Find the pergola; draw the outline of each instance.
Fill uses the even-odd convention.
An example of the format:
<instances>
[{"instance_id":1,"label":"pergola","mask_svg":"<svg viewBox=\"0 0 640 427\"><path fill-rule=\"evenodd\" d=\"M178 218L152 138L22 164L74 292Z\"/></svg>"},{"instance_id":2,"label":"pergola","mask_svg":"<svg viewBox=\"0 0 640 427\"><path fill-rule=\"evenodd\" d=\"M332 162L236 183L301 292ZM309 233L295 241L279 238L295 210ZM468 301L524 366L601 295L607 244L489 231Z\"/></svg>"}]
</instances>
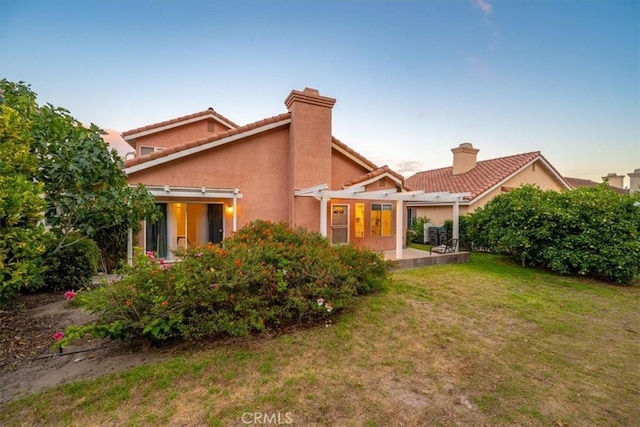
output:
<instances>
[{"instance_id":1,"label":"pergola","mask_svg":"<svg viewBox=\"0 0 640 427\"><path fill-rule=\"evenodd\" d=\"M429 193L422 191L397 191L397 189L387 189L376 191L366 191L365 186L353 186L338 190L329 190L328 183L316 186L294 191L295 196L308 197L313 197L320 201L320 233L327 238L327 214L328 202L332 199L351 199L377 201L387 200L396 202L396 240L395 245L396 259L401 259L403 252L403 222L404 215L403 202L419 202L439 204L451 204L453 209L453 238L459 238L459 203L471 193L451 193L447 192Z\"/></svg>"}]
</instances>

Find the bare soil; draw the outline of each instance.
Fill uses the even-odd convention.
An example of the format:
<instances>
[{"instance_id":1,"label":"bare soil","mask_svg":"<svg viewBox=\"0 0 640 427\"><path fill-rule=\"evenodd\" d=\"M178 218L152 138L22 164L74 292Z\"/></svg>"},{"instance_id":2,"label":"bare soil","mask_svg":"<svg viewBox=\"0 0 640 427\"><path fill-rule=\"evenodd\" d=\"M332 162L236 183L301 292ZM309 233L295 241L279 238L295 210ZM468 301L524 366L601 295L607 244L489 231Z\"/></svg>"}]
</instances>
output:
<instances>
[{"instance_id":1,"label":"bare soil","mask_svg":"<svg viewBox=\"0 0 640 427\"><path fill-rule=\"evenodd\" d=\"M5 307L0 313L0 404L8 402L56 385L81 379L92 378L124 370L128 368L168 357L170 352L166 349L146 349L141 351L133 346L107 340L85 339L65 348L61 353L54 346L52 335L71 325L81 325L91 321L91 315L76 307L60 293L26 295L20 296L10 308Z\"/></svg>"}]
</instances>

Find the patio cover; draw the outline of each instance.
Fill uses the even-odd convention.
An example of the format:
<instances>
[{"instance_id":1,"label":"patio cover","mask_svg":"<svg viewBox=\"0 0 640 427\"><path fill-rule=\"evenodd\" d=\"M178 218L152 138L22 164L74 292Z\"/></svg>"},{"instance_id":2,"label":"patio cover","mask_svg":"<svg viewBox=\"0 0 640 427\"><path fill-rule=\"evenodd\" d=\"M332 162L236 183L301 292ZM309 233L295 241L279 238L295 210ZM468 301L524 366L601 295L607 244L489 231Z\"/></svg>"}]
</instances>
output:
<instances>
[{"instance_id":1,"label":"patio cover","mask_svg":"<svg viewBox=\"0 0 640 427\"><path fill-rule=\"evenodd\" d=\"M451 204L453 208L453 238L459 238L459 203L466 197L470 196L470 193L451 193L447 192L429 193L422 191L403 191L399 192L395 189L388 189L376 191L366 191L364 186L353 186L340 190L329 190L328 183L295 191L295 196L308 197L314 197L320 201L320 233L327 238L327 209L329 200L333 198L340 199L353 199L377 201L386 200L396 201L396 240L395 245L396 259L402 259L403 243L403 221L404 215L403 202L408 201L443 204Z\"/></svg>"}]
</instances>

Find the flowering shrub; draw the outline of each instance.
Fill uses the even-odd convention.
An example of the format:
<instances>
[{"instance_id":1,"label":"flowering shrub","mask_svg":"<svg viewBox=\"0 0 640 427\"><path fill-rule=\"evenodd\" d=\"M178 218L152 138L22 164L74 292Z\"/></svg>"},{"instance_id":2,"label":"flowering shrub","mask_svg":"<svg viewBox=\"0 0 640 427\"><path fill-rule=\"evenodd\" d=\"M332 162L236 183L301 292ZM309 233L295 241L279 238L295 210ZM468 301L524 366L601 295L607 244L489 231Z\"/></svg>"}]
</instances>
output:
<instances>
[{"instance_id":1,"label":"flowering shrub","mask_svg":"<svg viewBox=\"0 0 640 427\"><path fill-rule=\"evenodd\" d=\"M144 337L152 341L160 341L174 337L193 339L223 335L244 336L253 332L271 330L295 323L311 322L328 317L348 308L355 296L377 291L388 278L387 263L380 254L348 245L334 246L320 234L301 229L292 230L286 224L257 221L246 226L220 245L209 244L190 248L179 253L181 261L171 265L150 252L137 255L134 267L128 268L122 280L90 291L78 293L75 298L79 305L97 314L100 320L93 325L68 328L64 340L72 340L86 333L103 337L120 338Z\"/></svg>"}]
</instances>

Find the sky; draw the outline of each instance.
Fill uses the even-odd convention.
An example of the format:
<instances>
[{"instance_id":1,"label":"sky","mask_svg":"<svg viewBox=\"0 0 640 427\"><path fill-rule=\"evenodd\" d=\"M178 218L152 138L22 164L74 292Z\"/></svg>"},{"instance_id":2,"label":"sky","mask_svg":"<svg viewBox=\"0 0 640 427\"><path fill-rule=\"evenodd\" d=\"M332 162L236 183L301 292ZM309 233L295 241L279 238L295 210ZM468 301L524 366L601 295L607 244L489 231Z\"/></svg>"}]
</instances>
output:
<instances>
[{"instance_id":1,"label":"sky","mask_svg":"<svg viewBox=\"0 0 640 427\"><path fill-rule=\"evenodd\" d=\"M80 121L120 132L211 108L241 125L286 112L284 101L290 91L310 87L338 100L333 110L333 135L378 165L386 164L407 177L418 171L451 166L451 149L467 141L479 150L478 161L538 150L564 176L600 180L609 173L625 175L640 167L640 0L273 0L198 1L194 0L60 0L54 1L0 0L0 78L29 83L39 102L64 107Z\"/></svg>"}]
</instances>

